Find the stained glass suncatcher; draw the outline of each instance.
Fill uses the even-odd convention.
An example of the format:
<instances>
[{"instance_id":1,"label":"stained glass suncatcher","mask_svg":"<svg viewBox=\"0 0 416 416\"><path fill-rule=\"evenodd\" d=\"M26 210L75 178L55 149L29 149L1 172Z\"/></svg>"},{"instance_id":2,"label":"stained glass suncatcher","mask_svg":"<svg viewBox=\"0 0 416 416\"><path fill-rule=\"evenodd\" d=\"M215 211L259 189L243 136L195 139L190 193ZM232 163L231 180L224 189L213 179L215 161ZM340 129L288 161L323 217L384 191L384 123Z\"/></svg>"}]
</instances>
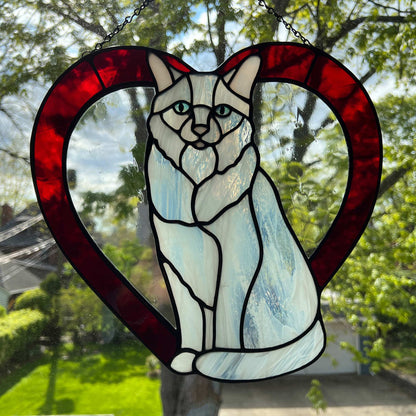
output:
<instances>
[{"instance_id":1,"label":"stained glass suncatcher","mask_svg":"<svg viewBox=\"0 0 416 416\"><path fill-rule=\"evenodd\" d=\"M40 204L46 219L59 245L77 270L114 313L172 370L182 373L198 373L218 380L251 380L269 378L298 370L316 360L324 349L325 335L319 307L320 293L350 252L366 226L376 198L381 166L381 136L376 114L367 93L352 74L331 57L312 47L287 43L273 43L254 46L237 53L213 73L198 73L176 58L163 52L137 47L106 49L85 57L65 72L48 93L37 116L32 139L33 174ZM130 284L104 257L79 220L70 198L66 177L66 151L73 128L86 108L105 94L132 86L154 86L157 92L148 121L149 139L146 152L146 175L151 221L159 259L175 310L178 328L173 328ZM252 140L253 133L251 95L255 82L289 82L310 90L323 99L336 115L343 128L350 155L350 175L343 203L335 220L323 241L311 257L307 258L284 214L276 187L260 167L258 151Z\"/></svg>"}]
</instances>

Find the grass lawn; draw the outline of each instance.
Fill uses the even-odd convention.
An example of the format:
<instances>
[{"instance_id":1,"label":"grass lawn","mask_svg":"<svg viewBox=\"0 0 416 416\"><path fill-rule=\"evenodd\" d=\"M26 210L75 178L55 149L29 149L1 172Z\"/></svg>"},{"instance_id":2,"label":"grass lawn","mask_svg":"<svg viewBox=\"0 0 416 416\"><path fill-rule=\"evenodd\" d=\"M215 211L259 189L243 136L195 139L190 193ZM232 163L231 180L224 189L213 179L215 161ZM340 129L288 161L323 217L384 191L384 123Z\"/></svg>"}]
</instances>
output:
<instances>
[{"instance_id":1,"label":"grass lawn","mask_svg":"<svg viewBox=\"0 0 416 416\"><path fill-rule=\"evenodd\" d=\"M121 345L113 345L97 346L90 352L81 355L69 354L65 357L66 351L61 348L60 352L48 355L26 365L7 376L2 375L0 381L0 416L86 414L113 414L117 416L162 416L162 410L159 392L160 381L147 378L146 373L145 360L149 353L144 347L138 347L139 343L128 343Z\"/></svg>"}]
</instances>

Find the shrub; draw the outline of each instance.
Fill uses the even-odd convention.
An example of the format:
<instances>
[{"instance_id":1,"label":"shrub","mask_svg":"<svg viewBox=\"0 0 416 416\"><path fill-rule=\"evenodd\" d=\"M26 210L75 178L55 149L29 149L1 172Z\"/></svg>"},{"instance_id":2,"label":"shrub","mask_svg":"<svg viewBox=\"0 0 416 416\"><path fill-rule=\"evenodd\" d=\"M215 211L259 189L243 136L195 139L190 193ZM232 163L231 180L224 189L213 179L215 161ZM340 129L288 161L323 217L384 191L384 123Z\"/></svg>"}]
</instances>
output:
<instances>
[{"instance_id":1,"label":"shrub","mask_svg":"<svg viewBox=\"0 0 416 416\"><path fill-rule=\"evenodd\" d=\"M145 364L147 369L147 377L152 378L150 379L159 378L160 376L160 363L158 359L152 354L146 358Z\"/></svg>"},{"instance_id":2,"label":"shrub","mask_svg":"<svg viewBox=\"0 0 416 416\"><path fill-rule=\"evenodd\" d=\"M46 292L41 289L33 289L24 293L17 298L14 308L17 312L17 310L27 309L38 310L43 313L47 314L50 308L50 300Z\"/></svg>"},{"instance_id":3,"label":"shrub","mask_svg":"<svg viewBox=\"0 0 416 416\"><path fill-rule=\"evenodd\" d=\"M0 318L1 318L5 317L7 313L6 309L2 306L0 304Z\"/></svg>"},{"instance_id":4,"label":"shrub","mask_svg":"<svg viewBox=\"0 0 416 416\"><path fill-rule=\"evenodd\" d=\"M61 319L62 328L64 333L71 333L74 344L81 347L89 343L99 342L102 328L102 318L103 304L98 298L84 283L80 283L80 287L72 286L62 290L62 294L60 299L61 305Z\"/></svg>"},{"instance_id":5,"label":"shrub","mask_svg":"<svg viewBox=\"0 0 416 416\"><path fill-rule=\"evenodd\" d=\"M30 351L30 347L38 340L44 329L47 322L47 319L43 313L37 310L23 309L9 313L6 317L0 318L0 368L2 368L14 357L18 354L26 354Z\"/></svg>"},{"instance_id":6,"label":"shrub","mask_svg":"<svg viewBox=\"0 0 416 416\"><path fill-rule=\"evenodd\" d=\"M61 310L60 297L62 286L62 281L60 277L55 273L49 273L43 281L39 287L47 294L49 300L48 301L49 305L47 313L46 313L50 319L46 329L45 330L44 335L49 338L50 343L53 345L58 345L60 341L62 331L60 315L61 315Z\"/></svg>"},{"instance_id":7,"label":"shrub","mask_svg":"<svg viewBox=\"0 0 416 416\"><path fill-rule=\"evenodd\" d=\"M40 286L41 289L48 294L48 295L53 296L59 295L61 288L61 278L55 273L49 273L43 281Z\"/></svg>"}]
</instances>

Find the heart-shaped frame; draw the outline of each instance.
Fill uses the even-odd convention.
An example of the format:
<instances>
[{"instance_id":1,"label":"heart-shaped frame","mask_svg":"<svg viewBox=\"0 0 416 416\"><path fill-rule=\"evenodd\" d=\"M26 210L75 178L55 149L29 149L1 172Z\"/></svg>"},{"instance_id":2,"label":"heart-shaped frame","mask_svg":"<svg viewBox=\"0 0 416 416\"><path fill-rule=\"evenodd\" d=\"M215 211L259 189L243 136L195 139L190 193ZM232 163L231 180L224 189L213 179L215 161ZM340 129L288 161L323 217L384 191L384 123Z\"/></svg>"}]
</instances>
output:
<instances>
[{"instance_id":1,"label":"heart-shaped frame","mask_svg":"<svg viewBox=\"0 0 416 416\"><path fill-rule=\"evenodd\" d=\"M156 86L147 62L147 56L151 50L173 67L183 72L190 72L190 67L172 55L142 47L117 47L92 53L75 63L53 85L46 96L37 115L32 133L31 150L32 174L39 203L47 224L62 251L77 271L100 298L127 327L165 364L169 365L179 349L177 331L131 284L103 254L84 227L76 212L70 196L66 170L66 157L69 141L74 128L85 110L103 96L120 89L131 87ZM371 215L377 196L381 173L382 150L380 126L374 107L367 93L357 78L338 61L316 48L295 43L268 43L250 47L235 54L216 71L220 74L226 73L251 54L259 54L263 60L258 79L260 82L275 81L296 84L316 94L332 109L342 127L349 152L350 163L348 183L342 204L334 221L324 238L309 260L311 269L321 291L346 259L362 234Z\"/></svg>"}]
</instances>

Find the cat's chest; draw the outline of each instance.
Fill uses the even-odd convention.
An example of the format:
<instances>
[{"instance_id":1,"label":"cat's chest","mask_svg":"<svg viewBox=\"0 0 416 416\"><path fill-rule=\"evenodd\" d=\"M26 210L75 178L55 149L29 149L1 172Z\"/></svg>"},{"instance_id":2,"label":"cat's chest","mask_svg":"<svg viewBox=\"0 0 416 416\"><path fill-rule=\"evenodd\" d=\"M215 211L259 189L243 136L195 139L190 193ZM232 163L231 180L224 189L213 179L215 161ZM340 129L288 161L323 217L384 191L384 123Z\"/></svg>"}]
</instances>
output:
<instances>
[{"instance_id":1,"label":"cat's chest","mask_svg":"<svg viewBox=\"0 0 416 416\"><path fill-rule=\"evenodd\" d=\"M152 205L162 219L170 221L178 221L190 224L196 223L192 212L192 196L195 190L194 186L191 181L166 158L163 155L155 145L152 145L147 162L147 171L148 191Z\"/></svg>"},{"instance_id":2,"label":"cat's chest","mask_svg":"<svg viewBox=\"0 0 416 416\"><path fill-rule=\"evenodd\" d=\"M257 154L251 146L245 150L240 161L223 173L214 175L199 185L192 183L190 179L174 166L170 160L164 157L159 149L154 144L151 149L147 163L148 187L151 202L160 217L169 221L179 221L190 225L199 223L203 225L214 221L219 217L231 206L238 205L239 201L248 193L255 174L257 163Z\"/></svg>"}]
</instances>

